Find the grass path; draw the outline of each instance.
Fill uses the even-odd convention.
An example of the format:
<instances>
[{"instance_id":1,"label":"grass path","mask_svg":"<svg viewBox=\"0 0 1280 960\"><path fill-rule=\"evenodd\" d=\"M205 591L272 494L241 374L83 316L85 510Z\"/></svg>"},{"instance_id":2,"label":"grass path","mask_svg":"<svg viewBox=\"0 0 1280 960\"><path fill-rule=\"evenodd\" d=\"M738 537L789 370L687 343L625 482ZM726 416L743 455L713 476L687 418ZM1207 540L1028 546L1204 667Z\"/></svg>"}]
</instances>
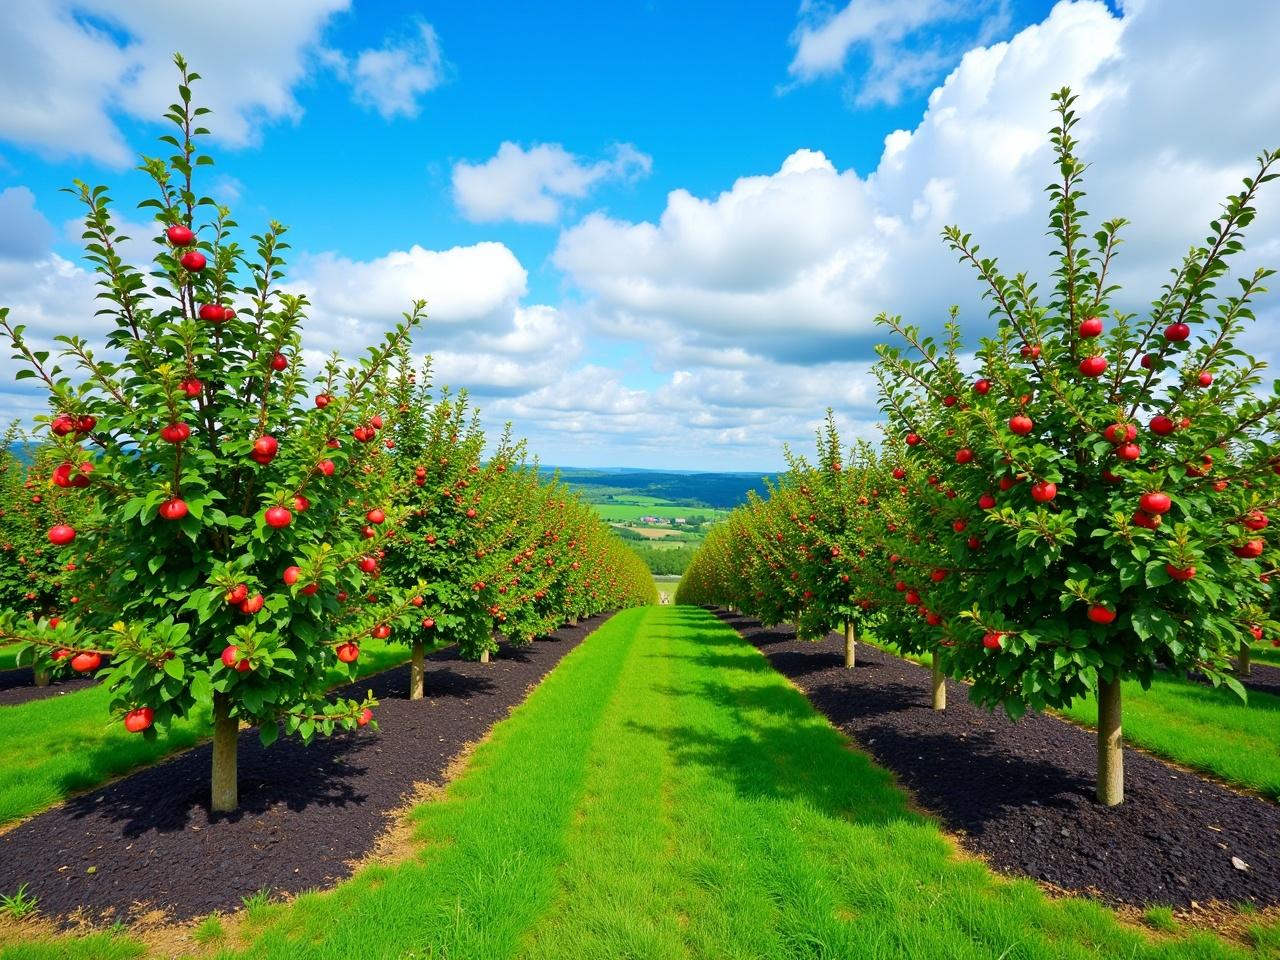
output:
<instances>
[{"instance_id":1,"label":"grass path","mask_svg":"<svg viewBox=\"0 0 1280 960\"><path fill-rule=\"evenodd\" d=\"M0 707L0 742L5 745L0 754L0 827L31 815L73 795L193 745L212 735L208 711L173 724L152 742L124 730L119 718L112 718L107 710L112 695L100 685L19 705ZM357 674L362 677L383 671L407 660L410 651L406 645L367 640L362 644ZM334 685L350 682L346 670L332 669L328 680Z\"/></svg>"},{"instance_id":2,"label":"grass path","mask_svg":"<svg viewBox=\"0 0 1280 960\"><path fill-rule=\"evenodd\" d=\"M1108 910L1084 901L1048 901L1031 882L996 879L981 863L960 859L934 823L913 813L889 776L848 744L756 650L703 610L687 607L653 607L621 613L571 654L475 752L465 773L438 799L415 809L413 853L401 864L366 868L331 892L304 895L290 904L258 905L213 948L217 958L478 960L684 960L694 958L920 958L1201 960L1280 956L1275 930L1257 930L1259 950L1230 946L1207 934L1157 935L1122 926ZM94 940L26 941L2 955L13 960L128 956L125 938L101 936Z\"/></svg>"}]
</instances>

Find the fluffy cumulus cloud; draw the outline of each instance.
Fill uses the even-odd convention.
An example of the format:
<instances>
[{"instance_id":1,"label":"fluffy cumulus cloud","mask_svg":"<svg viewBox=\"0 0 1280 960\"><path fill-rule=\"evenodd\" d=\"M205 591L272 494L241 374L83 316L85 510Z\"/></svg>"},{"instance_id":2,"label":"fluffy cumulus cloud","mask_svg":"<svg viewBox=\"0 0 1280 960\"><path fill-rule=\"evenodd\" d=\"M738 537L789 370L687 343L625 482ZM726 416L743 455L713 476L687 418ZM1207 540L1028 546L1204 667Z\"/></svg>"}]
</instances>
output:
<instances>
[{"instance_id":1,"label":"fluffy cumulus cloud","mask_svg":"<svg viewBox=\"0 0 1280 960\"><path fill-rule=\"evenodd\" d=\"M852 105L897 104L904 93L924 89L946 72L969 46L985 44L1009 25L1009 0L851 0L839 11L814 0L803 0L800 21L791 38L795 52L788 69L795 83L805 83L827 75L845 74L854 58L860 62L845 90Z\"/></svg>"},{"instance_id":2,"label":"fluffy cumulus cloud","mask_svg":"<svg viewBox=\"0 0 1280 960\"><path fill-rule=\"evenodd\" d=\"M174 98L173 50L181 50L206 80L201 90L202 103L217 113L217 136L235 146L253 141L262 122L296 118L301 110L291 90L304 75L332 15L348 7L350 0L276 0L270 3L230 0L214 4L177 4L154 0L133 0L125 4L104 0L9 0L0 7L0 138L51 154L87 156L117 166L126 166L134 157L112 117L119 113L154 119Z\"/></svg>"},{"instance_id":3,"label":"fluffy cumulus cloud","mask_svg":"<svg viewBox=\"0 0 1280 960\"><path fill-rule=\"evenodd\" d=\"M611 158L588 162L572 154L559 144L537 144L527 149L511 142L504 142L493 157L481 163L458 162L453 168L452 181L455 202L464 216L475 223L508 220L523 223L554 223L560 219L565 201L583 198L593 189L609 180L631 181L650 172L652 160L629 143L613 147Z\"/></svg>"},{"instance_id":4,"label":"fluffy cumulus cloud","mask_svg":"<svg viewBox=\"0 0 1280 960\"><path fill-rule=\"evenodd\" d=\"M406 36L387 39L383 46L360 51L344 69L353 84L353 97L357 103L377 111L385 120L418 115L420 97L438 86L445 80L445 63L437 34L431 24L418 20Z\"/></svg>"}]
</instances>

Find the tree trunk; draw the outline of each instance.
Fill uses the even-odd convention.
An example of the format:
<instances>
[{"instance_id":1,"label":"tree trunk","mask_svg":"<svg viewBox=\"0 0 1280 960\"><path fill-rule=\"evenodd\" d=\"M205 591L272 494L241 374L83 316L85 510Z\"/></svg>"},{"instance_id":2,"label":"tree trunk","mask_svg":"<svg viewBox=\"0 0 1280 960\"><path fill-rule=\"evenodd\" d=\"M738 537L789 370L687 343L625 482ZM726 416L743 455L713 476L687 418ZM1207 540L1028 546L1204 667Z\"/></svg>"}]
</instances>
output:
<instances>
[{"instance_id":1,"label":"tree trunk","mask_svg":"<svg viewBox=\"0 0 1280 960\"><path fill-rule=\"evenodd\" d=\"M1247 677L1251 675L1251 649L1248 641L1242 641L1239 647L1237 667L1236 673L1240 676Z\"/></svg>"},{"instance_id":2,"label":"tree trunk","mask_svg":"<svg viewBox=\"0 0 1280 960\"><path fill-rule=\"evenodd\" d=\"M33 670L34 678L34 685L37 687L46 687L50 685L51 681L51 675L49 671L37 668Z\"/></svg>"},{"instance_id":3,"label":"tree trunk","mask_svg":"<svg viewBox=\"0 0 1280 960\"><path fill-rule=\"evenodd\" d=\"M932 655L932 710L942 711L946 710L946 695L945 678L941 668L939 653L935 650Z\"/></svg>"},{"instance_id":4,"label":"tree trunk","mask_svg":"<svg viewBox=\"0 0 1280 960\"><path fill-rule=\"evenodd\" d=\"M1097 744L1098 748L1096 793L1098 801L1108 807L1123 803L1124 798L1121 681L1117 678L1109 681L1099 680L1097 697L1098 703L1098 721Z\"/></svg>"},{"instance_id":5,"label":"tree trunk","mask_svg":"<svg viewBox=\"0 0 1280 960\"><path fill-rule=\"evenodd\" d=\"M424 696L424 682L425 668L424 663L425 657L424 644L421 639L415 639L412 646L409 694L409 700L421 700Z\"/></svg>"},{"instance_id":6,"label":"tree trunk","mask_svg":"<svg viewBox=\"0 0 1280 960\"><path fill-rule=\"evenodd\" d=\"M238 803L237 770L238 721L230 715L230 699L224 694L214 693L214 723L211 789L212 811L217 812L231 812L236 810Z\"/></svg>"},{"instance_id":7,"label":"tree trunk","mask_svg":"<svg viewBox=\"0 0 1280 960\"><path fill-rule=\"evenodd\" d=\"M490 652L488 649L484 649L480 656L480 661L482 664L486 664L490 662Z\"/></svg>"},{"instance_id":8,"label":"tree trunk","mask_svg":"<svg viewBox=\"0 0 1280 960\"><path fill-rule=\"evenodd\" d=\"M856 647L856 629L853 621L845 621L844 628L844 666L851 669L855 666L856 655L855 651Z\"/></svg>"}]
</instances>

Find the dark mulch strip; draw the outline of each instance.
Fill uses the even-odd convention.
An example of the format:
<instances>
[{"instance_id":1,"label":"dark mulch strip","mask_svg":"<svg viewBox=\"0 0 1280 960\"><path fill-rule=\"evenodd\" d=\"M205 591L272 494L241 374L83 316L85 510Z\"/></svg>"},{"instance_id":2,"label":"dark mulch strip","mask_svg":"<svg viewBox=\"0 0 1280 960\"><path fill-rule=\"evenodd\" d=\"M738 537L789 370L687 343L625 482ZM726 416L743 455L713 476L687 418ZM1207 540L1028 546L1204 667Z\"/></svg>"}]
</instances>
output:
<instances>
[{"instance_id":1,"label":"dark mulch strip","mask_svg":"<svg viewBox=\"0 0 1280 960\"><path fill-rule=\"evenodd\" d=\"M34 686L34 675L30 666L14 669L0 671L0 706L14 706L33 701L86 689L93 681L93 676L71 675L63 680L56 681L45 687Z\"/></svg>"},{"instance_id":2,"label":"dark mulch strip","mask_svg":"<svg viewBox=\"0 0 1280 960\"><path fill-rule=\"evenodd\" d=\"M759 648L779 671L793 680L821 712L885 766L969 848L1007 872L1026 875L1068 890L1086 891L1114 903L1182 906L1213 901L1280 904L1280 806L1230 790L1130 749L1125 754L1126 803L1106 809L1093 800L1096 742L1093 734L1049 715L1029 715L1016 723L970 703L966 685L948 680L946 712L930 708L930 673L925 669L862 643L854 671L843 668L843 640L834 635L819 643L797 642L791 627L763 628L756 620L720 613L721 618ZM1232 866L1233 855L1250 865L1244 872Z\"/></svg>"},{"instance_id":3,"label":"dark mulch strip","mask_svg":"<svg viewBox=\"0 0 1280 960\"><path fill-rule=\"evenodd\" d=\"M443 784L445 769L467 744L479 740L607 616L600 616L558 631L553 639L518 648L505 646L489 665L462 661L453 647L429 656L424 701L408 702L408 665L364 679L337 694L358 697L370 688L383 702L376 712L380 730L365 729L303 744L284 739L264 751L254 730L242 733L239 746L240 811L214 816L208 809L209 745L201 746L48 811L0 835L0 893L9 893L26 881L45 916L64 917L80 909L94 922L128 918L138 903L161 908L177 921L241 906L241 898L263 888L290 893L329 885L350 875L350 862L365 856L389 825L388 814L405 803L417 783Z\"/></svg>"}]
</instances>

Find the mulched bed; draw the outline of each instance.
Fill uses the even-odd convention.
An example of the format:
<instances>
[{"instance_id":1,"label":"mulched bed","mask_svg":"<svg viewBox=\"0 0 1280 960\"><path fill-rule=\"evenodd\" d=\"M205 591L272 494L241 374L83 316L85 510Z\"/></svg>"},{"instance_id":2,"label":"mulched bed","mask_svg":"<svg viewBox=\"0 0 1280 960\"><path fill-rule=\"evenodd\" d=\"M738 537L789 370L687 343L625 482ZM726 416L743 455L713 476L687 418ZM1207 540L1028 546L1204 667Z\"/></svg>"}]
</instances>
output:
<instances>
[{"instance_id":1,"label":"mulched bed","mask_svg":"<svg viewBox=\"0 0 1280 960\"><path fill-rule=\"evenodd\" d=\"M391 823L388 814L403 806L418 784L442 785L448 764L469 744L480 739L607 616L597 616L523 648L504 647L489 665L460 660L455 647L429 655L424 700L408 702L408 665L366 678L336 693L357 698L370 688L382 702L376 713L380 730L359 730L303 744L284 739L264 751L254 730L242 732L239 745L239 812L214 815L208 809L210 746L199 747L58 806L0 835L0 893L10 893L26 881L44 916L65 919L76 912L95 923L141 915L143 906L162 909L175 921L240 907L242 897L263 889L291 893L332 884L352 874L351 863L367 854Z\"/></svg>"},{"instance_id":2,"label":"mulched bed","mask_svg":"<svg viewBox=\"0 0 1280 960\"><path fill-rule=\"evenodd\" d=\"M791 627L763 628L758 621L721 612L717 615L762 651L776 669L796 683L820 711L898 778L966 846L1000 869L1116 903L1183 907L1214 901L1280 904L1280 806L1240 794L1131 749L1125 752L1126 803L1112 809L1094 802L1095 735L1050 715L1029 715L1016 723L970 703L966 685L949 680L945 713L930 708L930 671L862 643L852 672L843 667L843 640L834 634L819 643L798 642ZM1245 861L1248 870L1233 867L1232 856Z\"/></svg>"},{"instance_id":3,"label":"mulched bed","mask_svg":"<svg viewBox=\"0 0 1280 960\"><path fill-rule=\"evenodd\" d=\"M66 694L85 689L94 681L92 676L70 675L64 680L56 681L45 687L34 686L34 675L30 666L8 670L0 671L0 706L14 706L33 701Z\"/></svg>"}]
</instances>

